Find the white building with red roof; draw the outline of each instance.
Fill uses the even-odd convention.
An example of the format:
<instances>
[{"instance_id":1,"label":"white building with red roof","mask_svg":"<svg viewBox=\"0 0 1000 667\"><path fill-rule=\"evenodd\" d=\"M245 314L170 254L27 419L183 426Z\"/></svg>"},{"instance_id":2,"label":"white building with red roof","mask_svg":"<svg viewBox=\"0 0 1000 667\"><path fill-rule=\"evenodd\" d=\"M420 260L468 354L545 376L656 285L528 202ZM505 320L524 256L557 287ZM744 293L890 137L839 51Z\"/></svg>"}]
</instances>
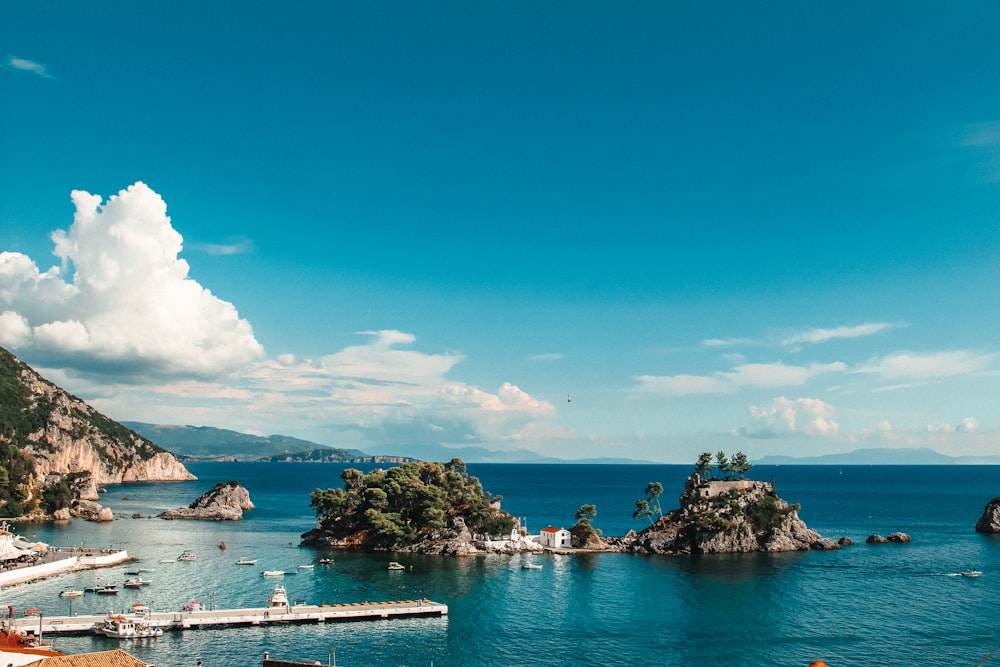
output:
<instances>
[{"instance_id":1,"label":"white building with red roof","mask_svg":"<svg viewBox=\"0 0 1000 667\"><path fill-rule=\"evenodd\" d=\"M562 528L555 528L550 525L543 529L540 534L539 542L543 547L556 548L571 548L571 532Z\"/></svg>"}]
</instances>

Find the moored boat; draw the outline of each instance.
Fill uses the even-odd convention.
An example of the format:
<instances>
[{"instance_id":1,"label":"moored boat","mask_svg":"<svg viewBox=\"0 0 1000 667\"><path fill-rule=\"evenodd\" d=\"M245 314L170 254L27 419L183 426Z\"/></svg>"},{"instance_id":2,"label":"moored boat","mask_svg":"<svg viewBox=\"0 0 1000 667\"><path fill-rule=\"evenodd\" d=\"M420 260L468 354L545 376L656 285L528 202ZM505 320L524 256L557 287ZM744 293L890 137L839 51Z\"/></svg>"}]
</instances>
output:
<instances>
[{"instance_id":1,"label":"moored boat","mask_svg":"<svg viewBox=\"0 0 1000 667\"><path fill-rule=\"evenodd\" d=\"M84 592L80 590L64 590L59 593L59 597L68 598L74 598L83 596Z\"/></svg>"},{"instance_id":2,"label":"moored boat","mask_svg":"<svg viewBox=\"0 0 1000 667\"><path fill-rule=\"evenodd\" d=\"M112 584L108 584L101 587L96 590L97 594L104 595L117 595L118 591L117 586Z\"/></svg>"},{"instance_id":3,"label":"moored boat","mask_svg":"<svg viewBox=\"0 0 1000 667\"><path fill-rule=\"evenodd\" d=\"M187 612L191 612L204 611L205 607L203 603L199 601L192 601L184 605L183 611Z\"/></svg>"},{"instance_id":4,"label":"moored boat","mask_svg":"<svg viewBox=\"0 0 1000 667\"><path fill-rule=\"evenodd\" d=\"M181 555L176 559L179 561L194 561L198 558L192 551L188 550L184 550Z\"/></svg>"},{"instance_id":5,"label":"moored boat","mask_svg":"<svg viewBox=\"0 0 1000 667\"><path fill-rule=\"evenodd\" d=\"M112 615L98 628L98 632L112 638L149 638L162 636L163 630L151 624L144 618L130 618L120 615Z\"/></svg>"},{"instance_id":6,"label":"moored boat","mask_svg":"<svg viewBox=\"0 0 1000 667\"><path fill-rule=\"evenodd\" d=\"M276 570L267 570L262 572L262 577L277 577L286 575L284 571Z\"/></svg>"},{"instance_id":7,"label":"moored boat","mask_svg":"<svg viewBox=\"0 0 1000 667\"><path fill-rule=\"evenodd\" d=\"M387 570L394 571L400 571L405 570L405 566L404 566L398 562L392 561L387 565Z\"/></svg>"},{"instance_id":8,"label":"moored boat","mask_svg":"<svg viewBox=\"0 0 1000 667\"><path fill-rule=\"evenodd\" d=\"M236 565L256 565L258 560L254 559L242 558L236 561Z\"/></svg>"},{"instance_id":9,"label":"moored boat","mask_svg":"<svg viewBox=\"0 0 1000 667\"><path fill-rule=\"evenodd\" d=\"M286 589L280 584L276 584L272 592L268 597L268 608L274 608L278 607L283 608L287 608L289 605Z\"/></svg>"}]
</instances>

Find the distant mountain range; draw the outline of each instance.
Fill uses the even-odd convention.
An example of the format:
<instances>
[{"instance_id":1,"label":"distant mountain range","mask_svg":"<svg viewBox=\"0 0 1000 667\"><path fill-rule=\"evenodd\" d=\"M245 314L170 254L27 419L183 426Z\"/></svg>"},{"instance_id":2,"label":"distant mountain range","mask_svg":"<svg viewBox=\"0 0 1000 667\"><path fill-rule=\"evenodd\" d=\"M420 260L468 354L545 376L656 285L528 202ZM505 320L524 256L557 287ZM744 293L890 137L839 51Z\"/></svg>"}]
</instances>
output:
<instances>
[{"instance_id":1,"label":"distant mountain range","mask_svg":"<svg viewBox=\"0 0 1000 667\"><path fill-rule=\"evenodd\" d=\"M754 462L763 465L963 465L1000 464L1000 456L994 455L972 456L959 456L955 457L942 454L929 448L870 448L854 450L850 452L808 457L776 456L766 456Z\"/></svg>"},{"instance_id":2,"label":"distant mountain range","mask_svg":"<svg viewBox=\"0 0 1000 667\"><path fill-rule=\"evenodd\" d=\"M568 460L546 457L527 450L500 451L477 447L450 448L439 445L385 445L370 453L355 449L342 449L282 435L259 436L218 428L202 426L157 425L140 422L121 422L125 426L181 458L189 460L240 461L282 461L361 463L399 463L416 460L445 462L457 457L468 463L567 463L592 464L651 463L627 458L611 458Z\"/></svg>"},{"instance_id":3,"label":"distant mountain range","mask_svg":"<svg viewBox=\"0 0 1000 667\"><path fill-rule=\"evenodd\" d=\"M323 445L283 435L258 436L219 428L200 426L157 425L139 422L121 422L130 429L184 459L250 461L265 459L286 460L322 460L348 462L371 456L359 450L331 448Z\"/></svg>"}]
</instances>

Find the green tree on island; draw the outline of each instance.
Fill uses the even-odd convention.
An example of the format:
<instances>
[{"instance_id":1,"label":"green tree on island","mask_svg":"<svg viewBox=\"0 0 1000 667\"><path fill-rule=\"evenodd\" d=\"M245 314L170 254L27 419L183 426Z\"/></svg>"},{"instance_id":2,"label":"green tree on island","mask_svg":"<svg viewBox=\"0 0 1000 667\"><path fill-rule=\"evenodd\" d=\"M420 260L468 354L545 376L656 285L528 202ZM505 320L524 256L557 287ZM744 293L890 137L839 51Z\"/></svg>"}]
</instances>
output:
<instances>
[{"instance_id":1,"label":"green tree on island","mask_svg":"<svg viewBox=\"0 0 1000 667\"><path fill-rule=\"evenodd\" d=\"M602 531L592 526L592 521L597 515L597 509L596 505L590 504L586 504L579 507L575 514L577 522L570 530L573 546L578 547L582 547L593 541L598 539Z\"/></svg>"},{"instance_id":2,"label":"green tree on island","mask_svg":"<svg viewBox=\"0 0 1000 667\"><path fill-rule=\"evenodd\" d=\"M636 509L632 516L636 519L646 517L652 525L654 522L653 518L654 512L662 518L663 514L659 499L663 491L663 485L658 482L650 482L646 488L646 498L637 500L636 503Z\"/></svg>"},{"instance_id":3,"label":"green tree on island","mask_svg":"<svg viewBox=\"0 0 1000 667\"><path fill-rule=\"evenodd\" d=\"M423 536L446 527L450 518L461 517L470 531L475 534L500 535L509 533L515 525L515 519L499 508L500 496L494 496L484 491L479 480L467 474L464 462L453 458L449 463L407 463L385 470L374 470L366 474L356 469L345 469L340 476L344 483L343 489L315 490L310 496L310 502L319 522L319 529L339 540L381 548L392 548L414 543Z\"/></svg>"},{"instance_id":4,"label":"green tree on island","mask_svg":"<svg viewBox=\"0 0 1000 667\"><path fill-rule=\"evenodd\" d=\"M720 476L724 479L728 479L730 472L730 464L727 456L725 452L720 450L716 455L716 463Z\"/></svg>"},{"instance_id":5,"label":"green tree on island","mask_svg":"<svg viewBox=\"0 0 1000 667\"><path fill-rule=\"evenodd\" d=\"M730 463L730 470L733 474L737 475L740 480L744 479L744 474L750 470L753 466L749 461L747 457L742 451L739 451L735 454L734 454Z\"/></svg>"},{"instance_id":6,"label":"green tree on island","mask_svg":"<svg viewBox=\"0 0 1000 667\"><path fill-rule=\"evenodd\" d=\"M709 479L711 475L712 465L712 454L709 452L703 452L698 458L695 469L695 474L696 474L703 479Z\"/></svg>"}]
</instances>

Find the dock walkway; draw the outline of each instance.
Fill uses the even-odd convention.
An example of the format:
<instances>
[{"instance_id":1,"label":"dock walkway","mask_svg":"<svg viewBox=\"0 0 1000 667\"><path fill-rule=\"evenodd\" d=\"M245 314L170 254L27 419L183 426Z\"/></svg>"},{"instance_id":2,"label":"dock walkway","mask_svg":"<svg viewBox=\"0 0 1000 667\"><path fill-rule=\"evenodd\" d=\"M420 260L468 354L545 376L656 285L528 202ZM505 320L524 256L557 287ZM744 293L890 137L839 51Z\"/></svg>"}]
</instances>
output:
<instances>
[{"instance_id":1,"label":"dock walkway","mask_svg":"<svg viewBox=\"0 0 1000 667\"><path fill-rule=\"evenodd\" d=\"M208 628L357 621L395 618L445 616L448 612L447 605L425 599L388 602L349 603L330 605L312 605L298 604L287 607L246 608L197 611L147 612L145 616L153 624L166 631ZM106 615L43 616L17 619L12 623L17 629L30 633L46 635L71 634L94 634L107 618L107 614Z\"/></svg>"}]
</instances>

